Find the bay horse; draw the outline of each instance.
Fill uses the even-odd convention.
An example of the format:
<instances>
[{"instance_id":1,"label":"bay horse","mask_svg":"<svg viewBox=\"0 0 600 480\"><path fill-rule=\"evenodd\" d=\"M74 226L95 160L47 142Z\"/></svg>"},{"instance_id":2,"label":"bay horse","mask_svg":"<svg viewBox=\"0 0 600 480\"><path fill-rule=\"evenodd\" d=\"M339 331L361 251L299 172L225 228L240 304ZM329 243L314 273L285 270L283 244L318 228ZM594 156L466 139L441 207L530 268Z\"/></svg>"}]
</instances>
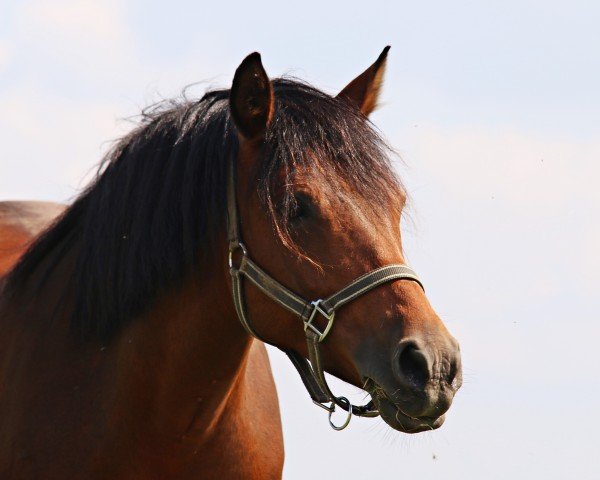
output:
<instances>
[{"instance_id":1,"label":"bay horse","mask_svg":"<svg viewBox=\"0 0 600 480\"><path fill-rule=\"evenodd\" d=\"M439 427L462 381L459 347L428 302L419 278L404 264L399 221L407 197L391 166L389 149L367 119L377 105L388 49L334 98L296 79L269 79L257 53L249 55L236 70L231 89L209 91L198 101L170 102L145 112L140 125L116 144L101 164L96 180L29 247L0 284L0 479L281 478L283 446L277 396L264 344L255 337L285 350L296 367L313 401L331 413L337 407L349 412L345 427L352 415L381 416L390 427L410 434ZM358 407L332 393L325 380L324 370L368 392L373 400Z\"/></svg>"}]
</instances>

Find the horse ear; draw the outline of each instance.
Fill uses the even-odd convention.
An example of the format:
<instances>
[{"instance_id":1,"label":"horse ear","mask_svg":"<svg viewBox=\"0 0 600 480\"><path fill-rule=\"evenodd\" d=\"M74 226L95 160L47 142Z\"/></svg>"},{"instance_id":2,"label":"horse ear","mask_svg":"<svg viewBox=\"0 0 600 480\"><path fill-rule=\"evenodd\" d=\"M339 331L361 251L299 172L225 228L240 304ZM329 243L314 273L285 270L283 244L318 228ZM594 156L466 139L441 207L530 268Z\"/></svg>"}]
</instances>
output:
<instances>
[{"instance_id":1,"label":"horse ear","mask_svg":"<svg viewBox=\"0 0 600 480\"><path fill-rule=\"evenodd\" d=\"M377 102L382 85L387 56L390 46L386 46L375 62L361 74L349 83L336 97L343 98L351 102L357 106L366 117L377 107Z\"/></svg>"},{"instance_id":2,"label":"horse ear","mask_svg":"<svg viewBox=\"0 0 600 480\"><path fill-rule=\"evenodd\" d=\"M274 108L274 95L272 85L263 67L260 54L255 52L246 57L239 66L235 73L229 99L231 115L240 134L247 140L262 138L267 127L272 117Z\"/></svg>"}]
</instances>

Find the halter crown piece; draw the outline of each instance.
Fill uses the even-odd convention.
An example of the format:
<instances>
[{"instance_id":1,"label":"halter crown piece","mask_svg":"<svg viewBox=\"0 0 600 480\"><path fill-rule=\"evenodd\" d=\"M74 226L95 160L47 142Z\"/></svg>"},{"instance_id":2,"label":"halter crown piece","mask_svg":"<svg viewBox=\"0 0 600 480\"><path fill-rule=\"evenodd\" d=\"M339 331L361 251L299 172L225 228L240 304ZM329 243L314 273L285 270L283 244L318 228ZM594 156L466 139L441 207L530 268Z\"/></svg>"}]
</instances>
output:
<instances>
[{"instance_id":1,"label":"halter crown piece","mask_svg":"<svg viewBox=\"0 0 600 480\"><path fill-rule=\"evenodd\" d=\"M292 350L281 349L286 353L297 370L314 403L329 412L329 423L334 430L342 430L347 427L353 415L365 417L377 417L379 413L372 400L362 406L353 406L346 397L334 395L326 382L319 347L333 327L336 310L382 284L399 279L413 280L423 287L415 272L404 264L390 264L371 271L359 277L343 288L326 298L312 301L307 301L284 286L270 276L250 259L248 252L241 240L236 199L235 182L235 163L233 156L229 166L227 197L228 220L227 225L229 248L228 264L232 282L233 301L239 320L248 333L263 342L268 343L256 332L246 313L242 279L245 277L271 299L296 315L303 323L306 336L310 363L300 354ZM332 423L332 415L337 405L348 413L345 422L339 426ZM321 332L314 321L321 315L327 322L326 326ZM238 266L234 265L234 255L237 251L241 256Z\"/></svg>"}]
</instances>

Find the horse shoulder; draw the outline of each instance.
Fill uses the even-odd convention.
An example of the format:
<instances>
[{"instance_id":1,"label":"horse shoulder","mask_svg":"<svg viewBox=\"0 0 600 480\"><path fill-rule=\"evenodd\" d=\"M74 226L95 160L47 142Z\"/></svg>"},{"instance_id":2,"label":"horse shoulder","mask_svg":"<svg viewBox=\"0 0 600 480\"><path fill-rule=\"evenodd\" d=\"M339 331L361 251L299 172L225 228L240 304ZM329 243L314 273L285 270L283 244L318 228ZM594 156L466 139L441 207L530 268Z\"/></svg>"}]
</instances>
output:
<instances>
[{"instance_id":1,"label":"horse shoulder","mask_svg":"<svg viewBox=\"0 0 600 480\"><path fill-rule=\"evenodd\" d=\"M269 358L265 345L261 342L255 340L252 345L249 356L248 365L246 371L246 384L249 413L252 417L254 425L257 425L254 438L257 446L259 448L265 464L270 463L270 468L280 477L283 466L284 456L283 436L278 398Z\"/></svg>"},{"instance_id":2,"label":"horse shoulder","mask_svg":"<svg viewBox=\"0 0 600 480\"><path fill-rule=\"evenodd\" d=\"M283 435L277 393L266 348L262 342L253 340L244 370L235 392L228 402L228 412L224 414L216 436L208 446L211 462L206 471L211 472L211 476L223 478L256 478L278 480L282 475L284 456Z\"/></svg>"}]
</instances>

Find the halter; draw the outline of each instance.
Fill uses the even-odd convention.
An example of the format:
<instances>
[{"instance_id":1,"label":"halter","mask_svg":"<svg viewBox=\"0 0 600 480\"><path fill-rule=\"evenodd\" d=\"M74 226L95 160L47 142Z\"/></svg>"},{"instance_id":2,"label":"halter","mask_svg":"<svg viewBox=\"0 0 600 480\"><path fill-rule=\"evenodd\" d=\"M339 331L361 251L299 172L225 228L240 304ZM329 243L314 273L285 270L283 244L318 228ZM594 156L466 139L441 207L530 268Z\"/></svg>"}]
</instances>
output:
<instances>
[{"instance_id":1,"label":"halter","mask_svg":"<svg viewBox=\"0 0 600 480\"><path fill-rule=\"evenodd\" d=\"M346 397L333 395L325 378L319 346L327 337L333 326L336 310L382 284L399 279L413 280L423 287L415 272L404 264L392 264L375 269L359 277L340 290L326 298L308 301L291 291L269 275L250 259L247 249L241 240L235 189L235 163L232 159L229 166L227 197L228 220L227 224L229 248L228 264L232 282L233 302L240 322L250 335L266 343L263 337L257 333L249 319L246 312L242 279L245 277L276 303L295 314L303 323L306 336L310 363L301 355L293 350L283 349L299 373L302 380L314 403L329 412L329 424L336 430L343 430L349 423L352 415L364 417L377 417L379 413L372 400L361 406L352 405ZM339 427L332 422L332 415L337 405L348 413L346 420ZM314 322L320 315L328 322L322 332ZM241 256L238 266L235 266L233 257L237 251Z\"/></svg>"}]
</instances>

